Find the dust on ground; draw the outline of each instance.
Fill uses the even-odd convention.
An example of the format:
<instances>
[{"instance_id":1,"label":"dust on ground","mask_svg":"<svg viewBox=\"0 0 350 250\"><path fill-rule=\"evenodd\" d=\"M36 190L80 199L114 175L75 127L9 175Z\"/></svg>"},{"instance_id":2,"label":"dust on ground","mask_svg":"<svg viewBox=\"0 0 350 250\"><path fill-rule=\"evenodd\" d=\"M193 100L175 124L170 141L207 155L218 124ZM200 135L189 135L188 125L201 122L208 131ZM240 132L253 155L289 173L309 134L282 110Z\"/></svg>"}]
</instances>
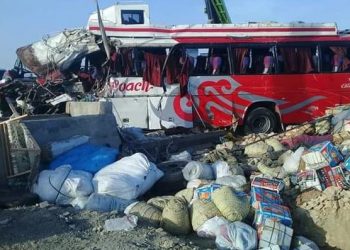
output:
<instances>
[{"instance_id":1,"label":"dust on ground","mask_svg":"<svg viewBox=\"0 0 350 250\"><path fill-rule=\"evenodd\" d=\"M322 192L316 190L312 190L302 193L297 196L296 202L292 210L294 235L302 235L313 241L322 249L350 249L350 242L348 234L350 231L350 191L342 190L336 187L331 187Z\"/></svg>"},{"instance_id":2,"label":"dust on ground","mask_svg":"<svg viewBox=\"0 0 350 250\"><path fill-rule=\"evenodd\" d=\"M90 249L215 249L215 245L214 240L199 238L194 234L187 236L174 236L166 232L161 228L156 228L139 222L137 227L130 231L107 232L103 229L105 220L123 216L115 213L102 213L83 210L77 210L71 207L64 207L51 206L44 208L36 206L0 210L0 249Z\"/></svg>"}]
</instances>

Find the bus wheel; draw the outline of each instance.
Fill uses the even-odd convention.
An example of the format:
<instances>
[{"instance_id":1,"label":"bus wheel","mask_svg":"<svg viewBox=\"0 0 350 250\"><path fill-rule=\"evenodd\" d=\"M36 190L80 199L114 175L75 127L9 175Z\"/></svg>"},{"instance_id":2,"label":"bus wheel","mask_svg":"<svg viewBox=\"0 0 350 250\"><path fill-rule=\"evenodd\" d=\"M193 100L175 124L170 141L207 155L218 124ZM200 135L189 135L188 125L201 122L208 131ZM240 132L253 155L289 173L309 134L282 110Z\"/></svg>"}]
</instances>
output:
<instances>
[{"instance_id":1,"label":"bus wheel","mask_svg":"<svg viewBox=\"0 0 350 250\"><path fill-rule=\"evenodd\" d=\"M270 109L263 107L259 107L249 112L245 121L244 127L244 131L246 134L253 133L269 133L276 130L277 126L277 120L276 116Z\"/></svg>"}]
</instances>

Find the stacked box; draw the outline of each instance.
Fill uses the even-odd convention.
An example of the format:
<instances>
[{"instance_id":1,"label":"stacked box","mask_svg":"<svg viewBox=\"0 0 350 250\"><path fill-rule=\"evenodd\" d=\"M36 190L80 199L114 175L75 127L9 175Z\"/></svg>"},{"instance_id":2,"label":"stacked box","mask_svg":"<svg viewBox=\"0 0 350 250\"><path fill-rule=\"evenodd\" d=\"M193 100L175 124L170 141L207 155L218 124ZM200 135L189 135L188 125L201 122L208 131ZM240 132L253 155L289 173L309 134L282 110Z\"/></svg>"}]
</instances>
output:
<instances>
[{"instance_id":1,"label":"stacked box","mask_svg":"<svg viewBox=\"0 0 350 250\"><path fill-rule=\"evenodd\" d=\"M315 188L321 191L322 191L321 185L316 173L316 170L311 169L313 170L308 170L297 173L297 182L299 186L301 191L303 191L310 188Z\"/></svg>"},{"instance_id":2,"label":"stacked box","mask_svg":"<svg viewBox=\"0 0 350 250\"><path fill-rule=\"evenodd\" d=\"M316 170L316 173L320 183L321 189L323 190L331 186L335 186L347 189L349 186L346 180L343 172L341 166L339 166L332 168L329 166L327 166Z\"/></svg>"},{"instance_id":3,"label":"stacked box","mask_svg":"<svg viewBox=\"0 0 350 250\"><path fill-rule=\"evenodd\" d=\"M254 225L255 223L256 228L264 223L266 219L271 219L275 221L278 221L286 226L292 227L292 220L290 212L288 208L289 207L282 206L282 205L263 203L259 203L259 206L255 214Z\"/></svg>"},{"instance_id":4,"label":"stacked box","mask_svg":"<svg viewBox=\"0 0 350 250\"><path fill-rule=\"evenodd\" d=\"M316 169L322 167L328 166L332 167L336 167L338 163L344 160L343 156L341 154L337 148L330 142L326 141L313 146L306 151L302 156L303 161L306 163L306 167L310 169Z\"/></svg>"},{"instance_id":5,"label":"stacked box","mask_svg":"<svg viewBox=\"0 0 350 250\"><path fill-rule=\"evenodd\" d=\"M253 208L258 209L259 203L277 204L280 205L282 204L282 201L280 196L277 192L261 188L256 187L252 187L251 192L251 201Z\"/></svg>"},{"instance_id":6,"label":"stacked box","mask_svg":"<svg viewBox=\"0 0 350 250\"><path fill-rule=\"evenodd\" d=\"M215 184L213 184L207 185L196 189L195 194L195 198L197 198L206 201L211 201L211 196L212 192L213 192L217 189L221 187L222 185L213 183Z\"/></svg>"},{"instance_id":7,"label":"stacked box","mask_svg":"<svg viewBox=\"0 0 350 250\"><path fill-rule=\"evenodd\" d=\"M348 157L344 162L344 166L346 170L350 171L350 157Z\"/></svg>"},{"instance_id":8,"label":"stacked box","mask_svg":"<svg viewBox=\"0 0 350 250\"><path fill-rule=\"evenodd\" d=\"M266 219L264 223L259 227L258 231L259 245L259 249L263 248L274 247L277 245L280 249L285 250L289 250L290 248L291 243L293 234L293 229L282 224L276 221L270 219Z\"/></svg>"},{"instance_id":9,"label":"stacked box","mask_svg":"<svg viewBox=\"0 0 350 250\"><path fill-rule=\"evenodd\" d=\"M282 181L276 179L272 179L259 177L255 177L251 183L251 186L265 189L277 192L278 193L283 189L284 185Z\"/></svg>"}]
</instances>

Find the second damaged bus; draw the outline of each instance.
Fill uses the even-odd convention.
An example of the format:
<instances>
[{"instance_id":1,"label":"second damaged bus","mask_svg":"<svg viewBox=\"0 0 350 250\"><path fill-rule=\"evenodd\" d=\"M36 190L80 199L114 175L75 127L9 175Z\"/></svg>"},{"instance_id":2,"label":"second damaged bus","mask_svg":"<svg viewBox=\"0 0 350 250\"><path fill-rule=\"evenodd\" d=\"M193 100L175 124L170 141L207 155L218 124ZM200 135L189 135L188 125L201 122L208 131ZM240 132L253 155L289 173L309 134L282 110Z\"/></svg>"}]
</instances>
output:
<instances>
[{"instance_id":1,"label":"second damaged bus","mask_svg":"<svg viewBox=\"0 0 350 250\"><path fill-rule=\"evenodd\" d=\"M108 37L117 44L112 52L111 77L104 96L111 97L120 126L134 126L152 129L166 128L178 126L191 127L197 123L212 127L230 127L237 123L244 126L246 131L257 133L274 131L284 124L299 124L323 115L326 108L350 102L350 35L339 33L334 23L310 24L297 22L285 24L269 23L185 25L168 27L157 27L149 24L148 7L141 5L124 10L122 5L116 5L102 11L105 29ZM92 15L89 20L88 29L96 35L100 34L96 16Z\"/></svg>"}]
</instances>

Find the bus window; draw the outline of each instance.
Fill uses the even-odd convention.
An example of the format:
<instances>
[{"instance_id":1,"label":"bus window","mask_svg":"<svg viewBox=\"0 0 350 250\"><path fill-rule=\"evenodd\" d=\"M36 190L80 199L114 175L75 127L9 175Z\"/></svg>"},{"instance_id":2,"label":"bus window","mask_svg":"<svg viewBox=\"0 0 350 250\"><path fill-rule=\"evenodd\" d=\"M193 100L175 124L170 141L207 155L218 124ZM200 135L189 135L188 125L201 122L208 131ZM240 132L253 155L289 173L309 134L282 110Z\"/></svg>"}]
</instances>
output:
<instances>
[{"instance_id":1,"label":"bus window","mask_svg":"<svg viewBox=\"0 0 350 250\"><path fill-rule=\"evenodd\" d=\"M230 74L230 68L228 58L228 51L226 47L221 47L217 46L219 47L186 48L186 53L191 59L192 69L190 74L195 76L204 75L226 75Z\"/></svg>"},{"instance_id":2,"label":"bus window","mask_svg":"<svg viewBox=\"0 0 350 250\"><path fill-rule=\"evenodd\" d=\"M334 45L336 46L323 46L321 47L322 59L322 72L348 72L350 69L349 48L344 46L338 46Z\"/></svg>"},{"instance_id":3,"label":"bus window","mask_svg":"<svg viewBox=\"0 0 350 250\"><path fill-rule=\"evenodd\" d=\"M301 74L318 72L318 54L316 45L308 47L300 46L287 46L279 47L277 51L277 55L279 68L279 73L285 73L290 74L297 73Z\"/></svg>"},{"instance_id":4,"label":"bus window","mask_svg":"<svg viewBox=\"0 0 350 250\"><path fill-rule=\"evenodd\" d=\"M246 47L248 48L234 48L233 51L234 70L235 74L271 74L275 73L275 57L273 51L273 47L259 48L252 48Z\"/></svg>"},{"instance_id":5,"label":"bus window","mask_svg":"<svg viewBox=\"0 0 350 250\"><path fill-rule=\"evenodd\" d=\"M144 11L142 10L121 10L122 24L144 24Z\"/></svg>"}]
</instances>

